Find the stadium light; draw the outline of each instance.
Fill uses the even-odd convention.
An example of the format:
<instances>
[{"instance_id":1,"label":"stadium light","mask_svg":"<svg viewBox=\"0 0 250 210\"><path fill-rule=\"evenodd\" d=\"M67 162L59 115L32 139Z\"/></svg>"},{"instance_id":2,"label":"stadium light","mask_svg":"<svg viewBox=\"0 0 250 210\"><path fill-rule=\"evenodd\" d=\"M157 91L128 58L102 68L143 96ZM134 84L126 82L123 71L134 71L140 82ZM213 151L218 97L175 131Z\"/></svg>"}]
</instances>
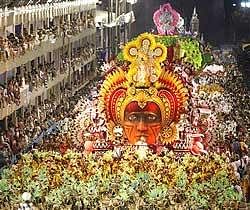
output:
<instances>
[{"instance_id":1,"label":"stadium light","mask_svg":"<svg viewBox=\"0 0 250 210\"><path fill-rule=\"evenodd\" d=\"M243 1L245 2L241 2L241 7L250 8L250 1Z\"/></svg>"}]
</instances>

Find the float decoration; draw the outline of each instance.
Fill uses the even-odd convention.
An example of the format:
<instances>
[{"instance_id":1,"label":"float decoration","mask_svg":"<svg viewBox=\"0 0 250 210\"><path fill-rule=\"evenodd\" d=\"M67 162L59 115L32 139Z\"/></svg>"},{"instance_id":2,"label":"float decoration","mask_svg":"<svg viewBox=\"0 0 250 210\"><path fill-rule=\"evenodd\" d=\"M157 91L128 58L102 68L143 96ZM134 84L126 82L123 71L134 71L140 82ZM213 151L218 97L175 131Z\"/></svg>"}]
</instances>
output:
<instances>
[{"instance_id":1,"label":"float decoration","mask_svg":"<svg viewBox=\"0 0 250 210\"><path fill-rule=\"evenodd\" d=\"M159 43L156 43L154 36L145 32L136 39L130 42L125 46L123 51L124 59L130 62L129 70L126 72L119 67L114 71L107 75L107 76L100 91L100 106L101 110L105 110L109 126L108 126L112 133L113 128L121 124L130 143L135 144L138 140L133 134L133 124L126 124L127 114L133 112L144 112L156 114L156 122L151 125L154 137L148 137L145 141L149 144L156 144L159 133L162 130L164 138L160 138L161 143L170 143L176 139L175 133L176 135L175 127L186 104L188 97L188 92L178 74L175 74L172 70L165 67L161 67L161 63L166 59L167 53L165 46ZM151 116L146 116L150 118Z\"/></svg>"},{"instance_id":2,"label":"float decoration","mask_svg":"<svg viewBox=\"0 0 250 210\"><path fill-rule=\"evenodd\" d=\"M58 208L62 209L75 207L94 208L101 207L106 208L125 207L129 207L133 209L141 207L153 207L157 208L178 207L184 209L205 209L209 207L220 208L226 208L227 204L232 203L236 204L241 198L240 194L231 186L235 184L234 177L229 164L225 161L225 157L210 153L209 157L196 157L189 154L185 154L181 161L175 159L175 154L170 153L162 157L153 154L149 151L146 158L138 159L138 154L133 150L127 149L120 159L116 159L112 151L106 152L103 157L96 158L92 155L85 155L71 151L69 151L63 156L58 153L52 152L42 152L36 151L32 154L23 155L22 158L16 165L9 169L4 169L0 176L0 208L5 209L4 205L10 202L12 207L21 202L21 196L23 192L30 192L33 204L41 209L49 209Z\"/></svg>"},{"instance_id":3,"label":"float decoration","mask_svg":"<svg viewBox=\"0 0 250 210\"><path fill-rule=\"evenodd\" d=\"M196 40L192 38L188 37L172 36L165 36L153 35L155 38L156 43L159 43L164 45L167 49L167 58L170 62L174 62L174 61L183 59L184 61L189 63L193 65L197 71L198 70L202 68L202 67L211 62L211 55L207 53L203 54L202 50L200 48L200 43ZM125 59L122 51L118 54L117 59L121 61L125 61L127 59Z\"/></svg>"},{"instance_id":4,"label":"float decoration","mask_svg":"<svg viewBox=\"0 0 250 210\"><path fill-rule=\"evenodd\" d=\"M177 26L181 27L182 25L181 23L183 22L181 18L179 13L174 10L169 3L163 5L154 13L153 18L154 22L157 27L158 33L161 35L171 35L175 34L177 30Z\"/></svg>"}]
</instances>

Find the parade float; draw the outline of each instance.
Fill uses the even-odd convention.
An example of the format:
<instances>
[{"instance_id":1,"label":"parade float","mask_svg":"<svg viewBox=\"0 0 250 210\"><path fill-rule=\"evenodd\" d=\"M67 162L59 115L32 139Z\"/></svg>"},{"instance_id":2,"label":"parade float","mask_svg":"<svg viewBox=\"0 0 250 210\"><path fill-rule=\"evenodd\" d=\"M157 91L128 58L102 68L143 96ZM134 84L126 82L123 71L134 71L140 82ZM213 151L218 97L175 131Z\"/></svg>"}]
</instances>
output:
<instances>
[{"instance_id":1,"label":"parade float","mask_svg":"<svg viewBox=\"0 0 250 210\"><path fill-rule=\"evenodd\" d=\"M78 113L71 125L72 129L67 142L43 147L43 151L35 150L22 156L18 163L2 171L0 182L0 203L1 209L7 209L17 205L21 202L23 192L29 192L32 196L32 203L40 209L178 209L236 209L243 196L240 187L240 182L230 161L225 143L226 135L230 133L235 129L235 125L228 125L224 117L229 114L232 108L223 87L212 78L218 78L222 80L227 73L226 66L210 64L212 53L200 44L197 39L189 36L177 35L182 25L182 17L168 4L163 6L155 13L154 18L159 34L143 33L126 44L115 60L105 65L106 73L104 81L91 90L91 100L80 101L74 112Z\"/></svg>"}]
</instances>

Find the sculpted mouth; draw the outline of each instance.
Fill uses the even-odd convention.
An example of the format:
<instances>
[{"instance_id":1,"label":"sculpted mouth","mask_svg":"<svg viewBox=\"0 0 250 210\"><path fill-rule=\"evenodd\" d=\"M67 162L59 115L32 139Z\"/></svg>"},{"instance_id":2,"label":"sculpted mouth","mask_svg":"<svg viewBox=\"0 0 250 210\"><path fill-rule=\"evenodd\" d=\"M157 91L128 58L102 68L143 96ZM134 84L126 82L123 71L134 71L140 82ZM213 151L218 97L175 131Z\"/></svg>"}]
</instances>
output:
<instances>
[{"instance_id":1,"label":"sculpted mouth","mask_svg":"<svg viewBox=\"0 0 250 210\"><path fill-rule=\"evenodd\" d=\"M143 135L139 135L141 136L137 136L138 141L146 142L146 141L148 137L149 136Z\"/></svg>"}]
</instances>

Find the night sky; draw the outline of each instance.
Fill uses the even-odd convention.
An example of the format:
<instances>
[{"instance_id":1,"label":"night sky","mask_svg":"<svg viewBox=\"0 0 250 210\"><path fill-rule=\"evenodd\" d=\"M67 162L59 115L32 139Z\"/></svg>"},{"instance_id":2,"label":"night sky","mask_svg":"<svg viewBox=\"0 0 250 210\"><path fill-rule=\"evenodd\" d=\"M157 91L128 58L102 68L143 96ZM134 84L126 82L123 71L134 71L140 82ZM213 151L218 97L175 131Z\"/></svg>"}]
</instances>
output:
<instances>
[{"instance_id":1,"label":"night sky","mask_svg":"<svg viewBox=\"0 0 250 210\"><path fill-rule=\"evenodd\" d=\"M152 19L154 11L158 9L162 4L167 3L171 3L172 7L176 9L187 22L189 25L193 10L193 9L196 4L197 11L200 21L200 32L204 34L204 39L214 45L218 44L223 44L227 42L230 36L230 32L227 25L225 14L228 15L225 11L224 1L230 2L232 0L168 0L170 1L162 0L138 0L138 2L134 8L135 13L136 21L133 25L132 30L132 36L135 36L145 31L150 32L152 28L155 28L154 24Z\"/></svg>"}]
</instances>

